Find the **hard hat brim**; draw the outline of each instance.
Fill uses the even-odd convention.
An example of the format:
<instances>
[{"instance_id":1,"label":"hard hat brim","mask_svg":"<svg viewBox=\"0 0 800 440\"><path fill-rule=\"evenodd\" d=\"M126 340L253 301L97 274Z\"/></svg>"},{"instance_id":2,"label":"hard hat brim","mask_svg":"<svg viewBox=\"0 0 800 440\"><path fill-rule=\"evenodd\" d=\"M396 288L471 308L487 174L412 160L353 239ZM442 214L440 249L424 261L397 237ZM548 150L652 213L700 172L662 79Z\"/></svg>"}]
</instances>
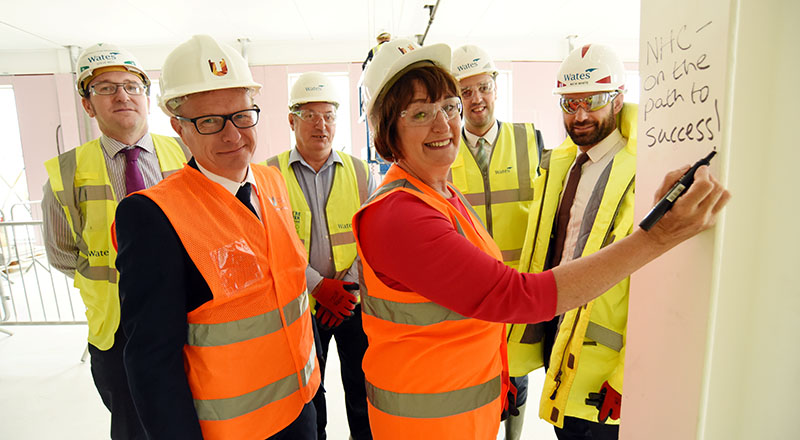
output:
<instances>
[{"instance_id":1,"label":"hard hat brim","mask_svg":"<svg viewBox=\"0 0 800 440\"><path fill-rule=\"evenodd\" d=\"M370 99L367 114L371 114L373 108L376 101L399 79L398 75L408 67L414 64L425 61L429 61L449 72L450 68L452 53L450 47L446 44L440 43L428 46L424 46L409 52L398 58L390 67L376 88L378 92L375 95L374 99Z\"/></svg>"}]
</instances>

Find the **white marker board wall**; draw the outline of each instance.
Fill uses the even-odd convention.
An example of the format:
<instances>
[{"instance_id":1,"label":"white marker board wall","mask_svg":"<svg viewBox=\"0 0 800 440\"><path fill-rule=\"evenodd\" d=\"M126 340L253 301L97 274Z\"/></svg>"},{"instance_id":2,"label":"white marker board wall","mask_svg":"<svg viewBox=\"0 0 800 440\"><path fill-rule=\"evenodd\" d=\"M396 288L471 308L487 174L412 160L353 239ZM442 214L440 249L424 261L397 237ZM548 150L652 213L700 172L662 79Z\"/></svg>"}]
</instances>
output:
<instances>
[{"instance_id":1,"label":"white marker board wall","mask_svg":"<svg viewBox=\"0 0 800 440\"><path fill-rule=\"evenodd\" d=\"M729 1L696 2L680 0L676 2L643 2L641 12L640 57L639 62L641 85L637 157L636 220L641 220L653 205L653 195L667 171L695 162L715 149L719 152L712 162L712 171L718 176L720 159L726 155L725 145L729 43ZM713 232L706 232L677 247L632 276L627 339L626 368L623 404L622 439L695 439L700 408L710 308L714 284L716 239ZM667 418L662 409L672 411Z\"/></svg>"}]
</instances>

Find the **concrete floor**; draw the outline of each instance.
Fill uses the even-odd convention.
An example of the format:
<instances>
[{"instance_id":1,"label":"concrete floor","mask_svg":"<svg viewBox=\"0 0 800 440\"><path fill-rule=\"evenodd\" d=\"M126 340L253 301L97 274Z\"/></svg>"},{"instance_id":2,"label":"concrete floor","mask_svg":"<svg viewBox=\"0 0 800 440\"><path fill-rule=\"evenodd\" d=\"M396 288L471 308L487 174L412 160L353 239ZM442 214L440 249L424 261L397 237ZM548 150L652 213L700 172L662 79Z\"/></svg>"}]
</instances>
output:
<instances>
[{"instance_id":1,"label":"concrete floor","mask_svg":"<svg viewBox=\"0 0 800 440\"><path fill-rule=\"evenodd\" d=\"M86 325L4 326L0 322L0 329L14 332L12 337L0 331L0 440L33 440L46 439L79 440L108 439L109 416L94 388L88 363L81 363L80 359L86 344ZM332 440L346 440L349 434L344 411L343 396L335 348L332 341L326 385L329 398L328 409L329 413L328 438ZM549 440L556 439L551 426L537 418L538 395L543 379L542 369L530 375L531 398L528 403L528 416L525 421L523 439ZM502 431L497 438L503 439Z\"/></svg>"}]
</instances>

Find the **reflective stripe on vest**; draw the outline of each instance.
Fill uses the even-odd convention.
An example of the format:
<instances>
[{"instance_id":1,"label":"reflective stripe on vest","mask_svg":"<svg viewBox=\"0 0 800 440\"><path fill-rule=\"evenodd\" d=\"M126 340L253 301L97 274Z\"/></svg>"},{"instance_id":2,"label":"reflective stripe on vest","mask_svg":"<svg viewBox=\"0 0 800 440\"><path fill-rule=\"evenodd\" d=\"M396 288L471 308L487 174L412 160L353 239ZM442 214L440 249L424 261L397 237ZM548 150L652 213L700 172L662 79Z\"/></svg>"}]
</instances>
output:
<instances>
[{"instance_id":1,"label":"reflective stripe on vest","mask_svg":"<svg viewBox=\"0 0 800 440\"><path fill-rule=\"evenodd\" d=\"M114 335L118 327L120 313L117 286L118 275L115 266L116 252L110 244L110 229L115 213L117 202L109 177L102 147L98 138L46 161L45 165L53 194L63 210L78 251L74 284L79 290L87 310L86 314L89 328L88 342L102 350L107 350L113 345ZM164 176L180 168L186 160L180 147L174 138L151 134L161 171Z\"/></svg>"},{"instance_id":2,"label":"reflective stripe on vest","mask_svg":"<svg viewBox=\"0 0 800 440\"><path fill-rule=\"evenodd\" d=\"M244 415L270 404L278 401L300 390L298 383L302 381L303 387L308 384L315 367L316 352L312 350L304 367L300 372L294 373L268 385L243 395L229 398L200 400L194 398L194 404L199 420L206 421L214 421L227 420Z\"/></svg>"},{"instance_id":3,"label":"reflective stripe on vest","mask_svg":"<svg viewBox=\"0 0 800 440\"><path fill-rule=\"evenodd\" d=\"M591 321L589 321L586 330L585 337L618 352L623 348L623 335L619 333Z\"/></svg>"},{"instance_id":4,"label":"reflective stripe on vest","mask_svg":"<svg viewBox=\"0 0 800 440\"><path fill-rule=\"evenodd\" d=\"M399 417L420 418L427 419L453 416L474 410L490 403L498 398L502 383L501 375L499 375L484 383L448 392L436 393L398 393L378 388L368 381L366 383L366 391L369 402L376 408L388 414Z\"/></svg>"},{"instance_id":5,"label":"reflective stripe on vest","mask_svg":"<svg viewBox=\"0 0 800 440\"><path fill-rule=\"evenodd\" d=\"M221 346L257 338L277 331L284 327L279 310L276 309L263 314L238 320L214 324L205 324L189 323L188 344L192 346L203 347ZM308 295L306 291L283 308L287 327L299 319L308 308Z\"/></svg>"}]
</instances>

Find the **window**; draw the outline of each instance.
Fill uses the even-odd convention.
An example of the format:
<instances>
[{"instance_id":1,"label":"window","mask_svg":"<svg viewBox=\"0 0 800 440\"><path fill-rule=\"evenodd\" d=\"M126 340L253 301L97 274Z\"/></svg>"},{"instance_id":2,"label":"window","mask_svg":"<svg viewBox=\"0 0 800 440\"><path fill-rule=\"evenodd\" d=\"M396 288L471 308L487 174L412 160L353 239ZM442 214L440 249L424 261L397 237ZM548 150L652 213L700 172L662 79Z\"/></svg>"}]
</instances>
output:
<instances>
[{"instance_id":1,"label":"window","mask_svg":"<svg viewBox=\"0 0 800 440\"><path fill-rule=\"evenodd\" d=\"M0 162L0 216L7 220L30 220L29 207L28 208L29 197L19 129L14 90L11 85L0 85L0 145L2 145L3 158Z\"/></svg>"},{"instance_id":2,"label":"window","mask_svg":"<svg viewBox=\"0 0 800 440\"><path fill-rule=\"evenodd\" d=\"M161 109L158 104L158 94L160 89L158 80L153 80L150 89L150 105L149 128L150 132L153 133L168 136L177 136L170 123L170 118Z\"/></svg>"},{"instance_id":3,"label":"window","mask_svg":"<svg viewBox=\"0 0 800 440\"><path fill-rule=\"evenodd\" d=\"M344 152L348 154L353 154L352 149L351 123L350 104L350 85L348 73L344 72L325 72L325 76L329 78L333 83L337 91L340 100L337 114L336 129L333 141L333 149ZM288 80L288 88L290 93L292 87L298 78L303 73L290 73ZM292 136L292 142L294 142L294 136Z\"/></svg>"},{"instance_id":4,"label":"window","mask_svg":"<svg viewBox=\"0 0 800 440\"><path fill-rule=\"evenodd\" d=\"M496 78L496 91L497 95L495 105L495 110L494 115L497 120L502 121L513 121L513 107L512 75L511 71L499 71L499 72Z\"/></svg>"}]
</instances>

